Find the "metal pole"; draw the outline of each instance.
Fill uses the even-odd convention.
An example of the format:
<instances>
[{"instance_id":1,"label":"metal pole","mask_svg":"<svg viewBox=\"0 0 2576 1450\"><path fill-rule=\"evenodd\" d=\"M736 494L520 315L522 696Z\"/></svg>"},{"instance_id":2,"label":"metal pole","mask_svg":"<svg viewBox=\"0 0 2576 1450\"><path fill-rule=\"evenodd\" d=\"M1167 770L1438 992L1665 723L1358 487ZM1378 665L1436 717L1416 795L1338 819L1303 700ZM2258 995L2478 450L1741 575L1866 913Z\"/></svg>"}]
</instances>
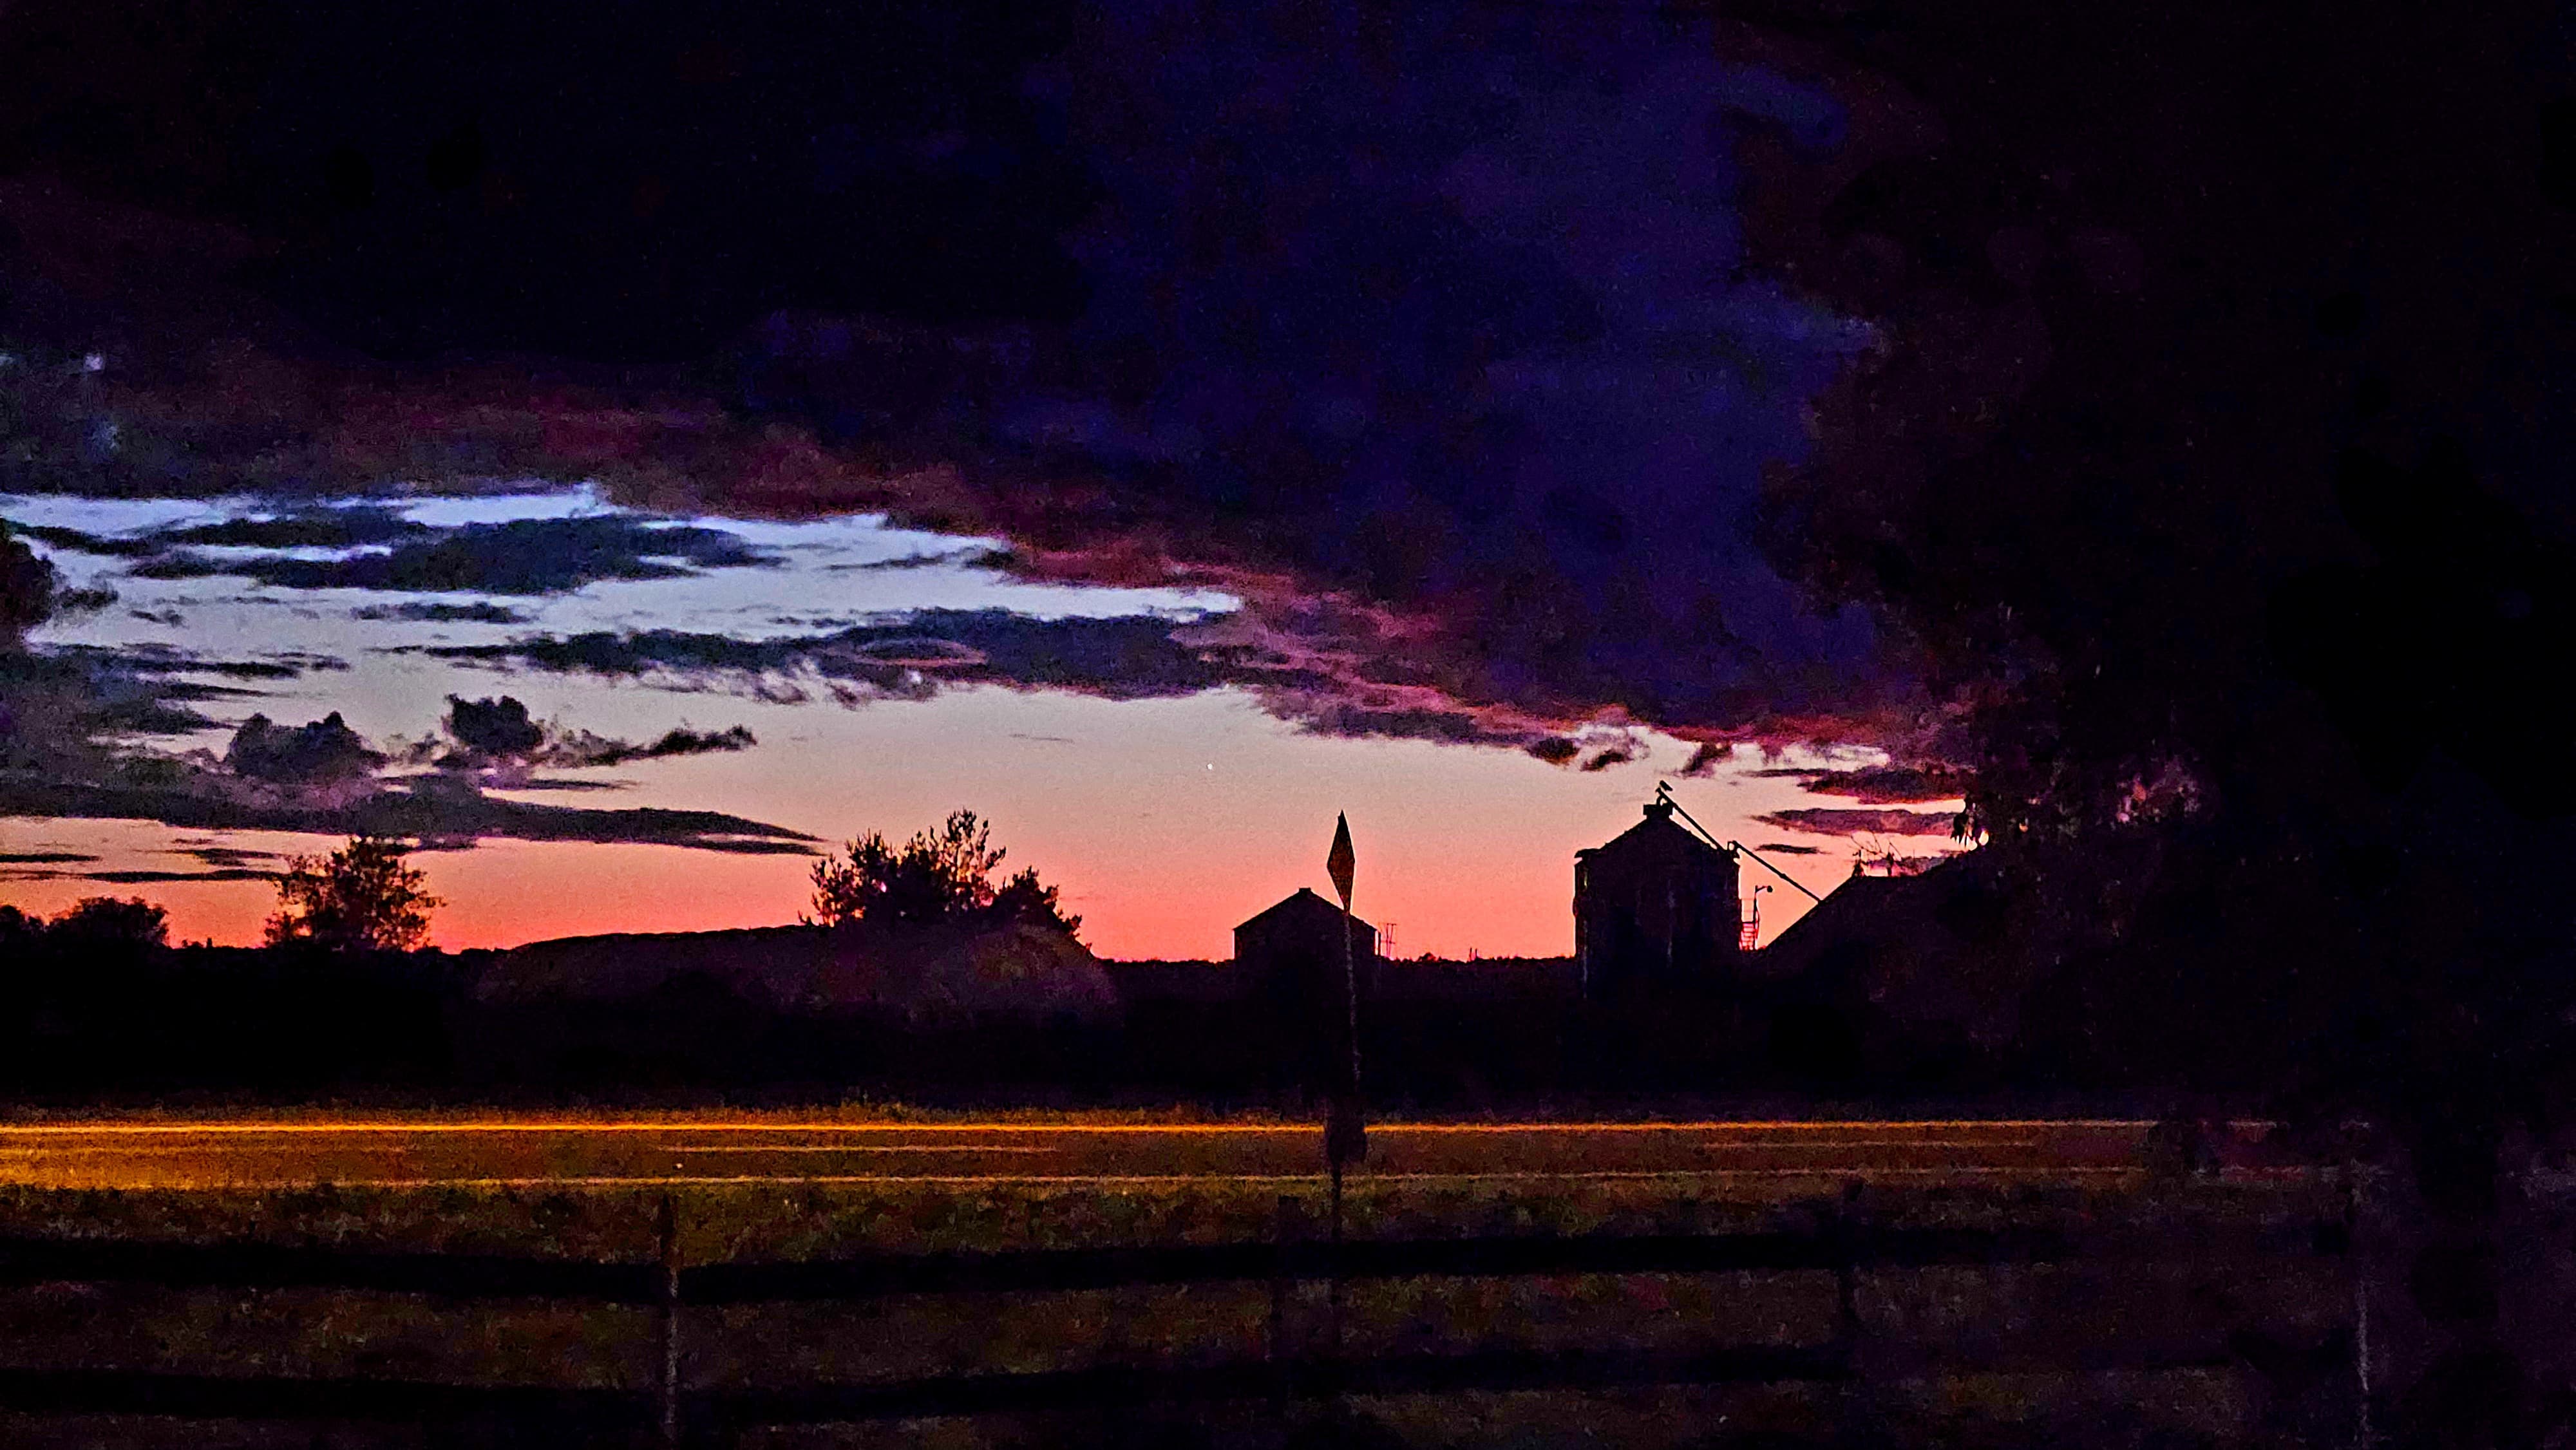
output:
<instances>
[{"instance_id":1,"label":"metal pole","mask_svg":"<svg viewBox=\"0 0 2576 1450\"><path fill-rule=\"evenodd\" d=\"M2346 1252L2353 1271L2355 1308L2356 1444L2359 1450L2373 1450L2376 1441L2372 1410L2372 1350L2370 1330L2369 1264L2362 1241L2364 1210L2360 1165L2356 1159L2349 1169L2346 1187Z\"/></svg>"},{"instance_id":2,"label":"metal pole","mask_svg":"<svg viewBox=\"0 0 2576 1450\"><path fill-rule=\"evenodd\" d=\"M1710 845L1735 856L1751 858L1814 902L1821 903L1820 897L1763 857L1755 849L1735 840L1720 842L1683 808L1672 794L1669 782L1658 784L1658 798L1668 803Z\"/></svg>"},{"instance_id":3,"label":"metal pole","mask_svg":"<svg viewBox=\"0 0 2576 1450\"><path fill-rule=\"evenodd\" d=\"M1846 1436L1855 1441L1865 1438L1874 1403L1870 1375L1874 1367L1862 1351L1863 1325L1858 1306L1858 1272L1863 1263L1861 1181L1846 1181L1839 1203L1832 1209L1829 1224L1833 1239L1837 1281L1836 1335L1845 1373L1841 1394L1841 1408Z\"/></svg>"},{"instance_id":4,"label":"metal pole","mask_svg":"<svg viewBox=\"0 0 2576 1450\"><path fill-rule=\"evenodd\" d=\"M1343 1239L1343 1165L1337 1160L1329 1165L1329 1189L1331 1229L1331 1260L1328 1289L1329 1297L1329 1352L1336 1395L1338 1395L1343 1347L1343 1319L1344 1293L1341 1250Z\"/></svg>"},{"instance_id":5,"label":"metal pole","mask_svg":"<svg viewBox=\"0 0 2576 1450\"><path fill-rule=\"evenodd\" d=\"M1358 1111L1361 1082L1361 1057L1359 1040L1357 1035L1355 953L1355 922L1346 902L1344 932L1346 1031L1348 1043L1348 1074L1346 1088L1350 1105L1355 1117Z\"/></svg>"},{"instance_id":6,"label":"metal pole","mask_svg":"<svg viewBox=\"0 0 2576 1450\"><path fill-rule=\"evenodd\" d=\"M1365 1158L1365 1129L1361 1101L1361 1059L1357 1023L1357 989L1354 938L1356 922L1350 911L1354 863L1346 816L1337 822L1335 840L1326 862L1343 909L1344 1021L1347 1048L1342 1077L1328 1110L1325 1139L1329 1184L1331 1239L1329 1274L1331 1352L1335 1395L1340 1393L1344 1290L1341 1246L1344 1234L1343 1191L1346 1165Z\"/></svg>"},{"instance_id":7,"label":"metal pole","mask_svg":"<svg viewBox=\"0 0 2576 1450\"><path fill-rule=\"evenodd\" d=\"M1343 1190L1346 1165L1365 1158L1365 1126L1360 1097L1361 1063L1356 1014L1355 925L1346 901L1344 914L1345 1024L1348 1048L1344 1079L1328 1114L1327 1145L1332 1246L1329 1287L1332 1353L1337 1367L1341 1353L1344 1293L1341 1250L1344 1226Z\"/></svg>"},{"instance_id":8,"label":"metal pole","mask_svg":"<svg viewBox=\"0 0 2576 1450\"><path fill-rule=\"evenodd\" d=\"M658 1217L659 1254L662 1267L660 1412L662 1441L667 1448L681 1445L680 1396L680 1314L679 1259L676 1229L676 1211L673 1197L666 1193L661 1201Z\"/></svg>"},{"instance_id":9,"label":"metal pole","mask_svg":"<svg viewBox=\"0 0 2576 1450\"><path fill-rule=\"evenodd\" d=\"M1357 1031L1357 998L1352 919L1346 905L1344 941L1345 1031L1348 1052L1332 1070L1341 1074L1328 1088L1327 1120L1325 1127L1325 1150L1328 1167L1337 1175L1348 1165L1365 1158L1366 1132L1360 1096L1360 1052Z\"/></svg>"},{"instance_id":10,"label":"metal pole","mask_svg":"<svg viewBox=\"0 0 2576 1450\"><path fill-rule=\"evenodd\" d=\"M1729 841L1728 849L1763 866L1814 902L1821 904L1822 898L1761 856L1755 849L1738 842Z\"/></svg>"},{"instance_id":11,"label":"metal pole","mask_svg":"<svg viewBox=\"0 0 2576 1450\"><path fill-rule=\"evenodd\" d=\"M1268 1350L1275 1374L1274 1390L1283 1412L1294 1399L1293 1358L1287 1335L1288 1300L1294 1283L1291 1258L1299 1232L1299 1216L1294 1198L1283 1194L1277 1198L1268 1331Z\"/></svg>"}]
</instances>

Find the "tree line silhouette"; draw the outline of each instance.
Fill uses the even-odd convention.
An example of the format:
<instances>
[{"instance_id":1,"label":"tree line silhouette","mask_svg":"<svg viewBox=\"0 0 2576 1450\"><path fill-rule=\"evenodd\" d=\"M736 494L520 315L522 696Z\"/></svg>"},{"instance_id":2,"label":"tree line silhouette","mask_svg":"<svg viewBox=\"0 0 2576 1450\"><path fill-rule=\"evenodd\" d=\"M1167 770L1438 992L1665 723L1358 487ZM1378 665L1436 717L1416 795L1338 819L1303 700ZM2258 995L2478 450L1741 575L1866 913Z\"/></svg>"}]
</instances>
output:
<instances>
[{"instance_id":1,"label":"tree line silhouette","mask_svg":"<svg viewBox=\"0 0 2576 1450\"><path fill-rule=\"evenodd\" d=\"M1312 1016L1281 1009L1300 988L1235 963L1102 963L1117 1000L1107 1014L1053 1011L1025 978L928 1018L886 1000L786 1001L710 970L677 969L612 995L496 992L520 954L422 948L435 897L402 842L360 837L328 855L291 860L262 947L172 946L163 910L144 901L89 898L48 921L0 907L0 1093L34 1101L184 1095L288 1100L345 1093L456 1099L645 1099L675 1095L785 1101L869 1096L1306 1103L1327 1086ZM1565 960L1377 963L1362 974L1361 1044L1381 1103L1454 1111L1571 1097L1802 1097L1887 1105L2117 1099L2151 1108L2193 1093L2275 1101L2299 1086L2296 1059L2253 1053L2203 1021L2204 1005L2045 976L2024 995L2018 1031L2002 1039L1959 1030L1876 999L1866 974L1830 959L1798 979L1639 980L1603 1001L1583 997ZM814 909L803 925L683 938L676 960L750 948L753 958L835 956L879 975L916 971L918 949L985 940L1010 951L1030 932L1069 944L1078 923L1033 869L1002 878L988 822L964 810L897 846L872 833L813 866ZM1979 885L1943 902L1946 919L1977 949L2029 951L2027 910ZM1042 972L1063 958L1020 958Z\"/></svg>"}]
</instances>

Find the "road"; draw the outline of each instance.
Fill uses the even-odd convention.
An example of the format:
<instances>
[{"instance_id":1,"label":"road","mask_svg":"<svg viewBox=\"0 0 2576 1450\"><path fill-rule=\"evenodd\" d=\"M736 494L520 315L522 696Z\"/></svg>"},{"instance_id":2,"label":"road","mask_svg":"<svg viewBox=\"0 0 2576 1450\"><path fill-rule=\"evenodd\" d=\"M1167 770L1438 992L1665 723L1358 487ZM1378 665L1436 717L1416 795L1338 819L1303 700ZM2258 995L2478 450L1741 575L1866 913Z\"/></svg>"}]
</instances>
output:
<instances>
[{"instance_id":1,"label":"road","mask_svg":"<svg viewBox=\"0 0 2576 1450\"><path fill-rule=\"evenodd\" d=\"M1260 1124L882 1123L672 1117L662 1120L101 1122L0 1128L0 1185L172 1189L337 1184L608 1185L766 1182L1240 1180L1313 1178L1322 1172L1319 1128ZM1826 1123L1377 1124L1370 1127L1368 1176L1432 1179L1736 1175L2042 1181L2134 1172L2142 1166L2148 1124L2122 1121ZM2254 1125L2239 1125L2222 1154L2231 1167L2260 1166Z\"/></svg>"}]
</instances>

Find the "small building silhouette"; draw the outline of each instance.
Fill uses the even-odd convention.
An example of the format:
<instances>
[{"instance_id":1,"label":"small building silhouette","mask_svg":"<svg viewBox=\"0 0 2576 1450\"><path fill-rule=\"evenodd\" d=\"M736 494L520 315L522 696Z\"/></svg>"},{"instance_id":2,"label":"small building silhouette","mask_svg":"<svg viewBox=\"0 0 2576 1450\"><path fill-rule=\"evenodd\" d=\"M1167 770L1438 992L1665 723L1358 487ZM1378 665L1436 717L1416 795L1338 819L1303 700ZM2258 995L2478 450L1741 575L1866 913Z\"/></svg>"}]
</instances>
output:
<instances>
[{"instance_id":1,"label":"small building silhouette","mask_svg":"<svg viewBox=\"0 0 2576 1450\"><path fill-rule=\"evenodd\" d=\"M1703 981L1732 969L1738 957L1740 932L1739 869L1734 856L1674 822L1672 803L1660 798L1644 806L1644 819L1605 845L1576 852L1574 905L1577 967L1585 995L1598 999L1633 983Z\"/></svg>"},{"instance_id":2,"label":"small building silhouette","mask_svg":"<svg viewBox=\"0 0 2576 1450\"><path fill-rule=\"evenodd\" d=\"M1875 1017L1917 1049L1932 1043L1972 1043L1981 1051L1997 1048L2014 1034L2039 954L2011 943L2017 895L1998 858L1970 851L1911 875L1864 875L1856 871L1762 951L1751 970L1758 987L1788 1007L1830 1007L1850 1018Z\"/></svg>"},{"instance_id":3,"label":"small building silhouette","mask_svg":"<svg viewBox=\"0 0 2576 1450\"><path fill-rule=\"evenodd\" d=\"M1348 927L1351 968L1363 1001L1369 995L1378 966L1376 929L1306 887L1235 927L1235 963L1258 1000L1274 1015L1280 1059L1273 1065L1294 1081L1321 1086L1347 1049L1344 963L1346 922Z\"/></svg>"},{"instance_id":4,"label":"small building silhouette","mask_svg":"<svg viewBox=\"0 0 2576 1450\"><path fill-rule=\"evenodd\" d=\"M1344 911L1309 888L1302 888L1234 928L1235 958L1240 963L1281 960L1289 956L1328 954L1334 971L1340 969L1344 947ZM1350 916L1353 959L1364 965L1375 956L1378 932L1371 924Z\"/></svg>"}]
</instances>

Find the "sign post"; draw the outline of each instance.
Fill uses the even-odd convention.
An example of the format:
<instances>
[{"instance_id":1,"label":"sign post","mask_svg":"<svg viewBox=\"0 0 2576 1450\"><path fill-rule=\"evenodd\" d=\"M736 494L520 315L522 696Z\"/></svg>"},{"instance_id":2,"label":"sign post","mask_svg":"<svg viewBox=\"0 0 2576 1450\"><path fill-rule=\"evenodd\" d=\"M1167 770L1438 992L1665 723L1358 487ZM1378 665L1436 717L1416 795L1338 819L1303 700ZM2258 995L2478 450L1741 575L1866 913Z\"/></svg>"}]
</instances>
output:
<instances>
[{"instance_id":1,"label":"sign post","mask_svg":"<svg viewBox=\"0 0 2576 1450\"><path fill-rule=\"evenodd\" d=\"M1347 1053L1341 1065L1340 1081L1330 1095L1325 1140L1329 1179L1332 1262L1330 1284L1330 1349L1338 1376L1343 1339L1343 1288L1340 1250L1343 1237L1343 1182L1346 1166L1363 1161L1366 1149L1365 1128L1360 1103L1360 1058L1357 1031L1357 997L1353 939L1355 929L1351 909L1355 858L1345 813L1337 817L1337 827L1326 865L1344 910L1344 995Z\"/></svg>"},{"instance_id":2,"label":"sign post","mask_svg":"<svg viewBox=\"0 0 2576 1450\"><path fill-rule=\"evenodd\" d=\"M1351 910L1355 857L1345 814L1337 818L1337 830L1326 865L1344 910L1344 987L1346 1059L1342 1066L1342 1079L1332 1096L1326 1136L1327 1159L1337 1180L1344 1167L1364 1158L1366 1149L1364 1121L1360 1105L1361 1061L1357 1025L1357 996L1354 939L1355 923Z\"/></svg>"}]
</instances>

